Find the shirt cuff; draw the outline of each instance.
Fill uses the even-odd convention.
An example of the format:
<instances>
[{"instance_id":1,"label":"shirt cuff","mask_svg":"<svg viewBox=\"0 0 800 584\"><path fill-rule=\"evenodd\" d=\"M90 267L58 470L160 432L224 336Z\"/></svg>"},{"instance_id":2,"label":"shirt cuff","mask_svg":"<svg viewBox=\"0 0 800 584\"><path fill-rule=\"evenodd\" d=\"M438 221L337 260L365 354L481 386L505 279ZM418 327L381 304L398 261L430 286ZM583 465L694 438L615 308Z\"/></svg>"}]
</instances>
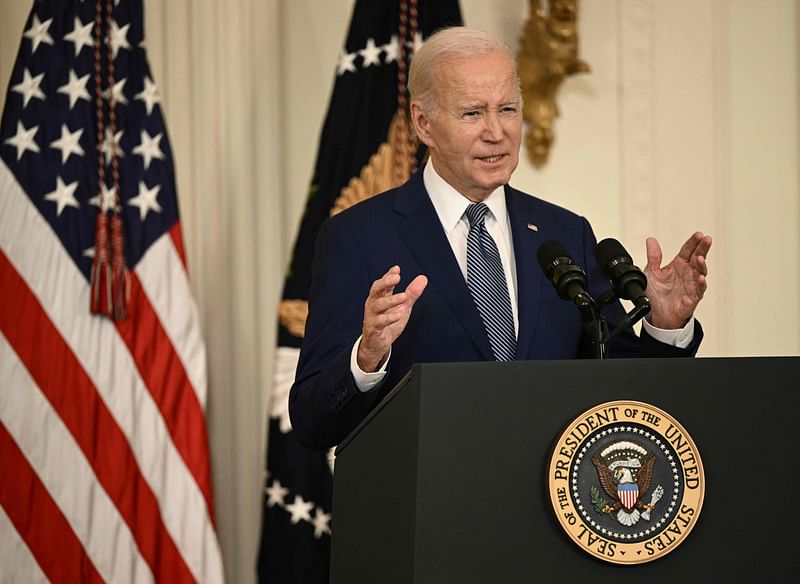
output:
<instances>
[{"instance_id":1,"label":"shirt cuff","mask_svg":"<svg viewBox=\"0 0 800 584\"><path fill-rule=\"evenodd\" d=\"M646 320L648 319L643 319L642 326L647 333L656 340L665 344L683 349L687 348L692 342L694 337L695 319L693 315L682 329L676 329L668 330L655 327Z\"/></svg>"},{"instance_id":2,"label":"shirt cuff","mask_svg":"<svg viewBox=\"0 0 800 584\"><path fill-rule=\"evenodd\" d=\"M350 367L357 388L362 392L367 392L375 388L381 384L386 375L388 365L391 355L391 347L387 357L378 371L370 373L365 372L361 370L357 363L357 357L358 347L362 337L360 335L354 344L351 352Z\"/></svg>"}]
</instances>

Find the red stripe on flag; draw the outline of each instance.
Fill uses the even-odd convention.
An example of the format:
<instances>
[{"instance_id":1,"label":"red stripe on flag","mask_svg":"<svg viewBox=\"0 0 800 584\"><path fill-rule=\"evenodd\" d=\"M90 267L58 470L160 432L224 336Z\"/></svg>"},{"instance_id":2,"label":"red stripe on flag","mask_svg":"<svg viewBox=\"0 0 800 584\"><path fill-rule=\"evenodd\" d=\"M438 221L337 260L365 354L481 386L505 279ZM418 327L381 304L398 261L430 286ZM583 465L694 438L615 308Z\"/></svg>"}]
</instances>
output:
<instances>
[{"instance_id":1,"label":"red stripe on flag","mask_svg":"<svg viewBox=\"0 0 800 584\"><path fill-rule=\"evenodd\" d=\"M41 305L11 264L4 253L0 250L0 288L4 293L4 300L0 304L0 328L42 392L57 412L91 465L96 475L133 534L142 555L158 581L173 582L194 582L193 577L162 521L157 500L141 472L127 440L70 348L48 318Z\"/></svg>"},{"instance_id":2,"label":"red stripe on flag","mask_svg":"<svg viewBox=\"0 0 800 584\"><path fill-rule=\"evenodd\" d=\"M183 365L144 291L135 272L131 272L131 300L129 305L130 319L116 323L117 329L133 357L140 375L161 413L174 444L187 466L206 500L211 522L215 524L210 476L207 433L203 409L189 380Z\"/></svg>"},{"instance_id":3,"label":"red stripe on flag","mask_svg":"<svg viewBox=\"0 0 800 584\"><path fill-rule=\"evenodd\" d=\"M0 482L0 503L19 534L28 547L47 578L55 582L85 582L90 583L103 581L68 522L9 433L5 425L0 421L0 458L3 462L3 476Z\"/></svg>"},{"instance_id":4,"label":"red stripe on flag","mask_svg":"<svg viewBox=\"0 0 800 584\"><path fill-rule=\"evenodd\" d=\"M180 221L176 221L174 225L170 228L169 233L174 246L186 272L188 273L188 270L180 223Z\"/></svg>"}]
</instances>

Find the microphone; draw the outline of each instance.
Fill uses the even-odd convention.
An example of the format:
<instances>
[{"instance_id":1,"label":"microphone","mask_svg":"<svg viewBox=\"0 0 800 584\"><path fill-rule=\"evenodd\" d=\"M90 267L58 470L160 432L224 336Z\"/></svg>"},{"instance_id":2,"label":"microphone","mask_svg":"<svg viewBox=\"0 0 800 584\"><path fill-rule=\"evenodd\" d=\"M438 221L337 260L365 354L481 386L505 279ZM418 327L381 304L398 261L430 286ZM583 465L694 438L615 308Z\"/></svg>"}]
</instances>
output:
<instances>
[{"instance_id":1,"label":"microphone","mask_svg":"<svg viewBox=\"0 0 800 584\"><path fill-rule=\"evenodd\" d=\"M552 240L542 243L538 249L537 255L539 263L546 276L552 283L558 295L561 299L572 301L580 305L585 305L593 301L587 291L588 285L586 274L574 261L567 250L559 242Z\"/></svg>"},{"instance_id":2,"label":"microphone","mask_svg":"<svg viewBox=\"0 0 800 584\"><path fill-rule=\"evenodd\" d=\"M647 285L647 279L645 275L633 262L631 257L619 241L612 238L607 238L598 243L595 250L595 257L605 276L610 280L617 297L633 301L636 306L646 305L649 307L650 301L645 292Z\"/></svg>"}]
</instances>

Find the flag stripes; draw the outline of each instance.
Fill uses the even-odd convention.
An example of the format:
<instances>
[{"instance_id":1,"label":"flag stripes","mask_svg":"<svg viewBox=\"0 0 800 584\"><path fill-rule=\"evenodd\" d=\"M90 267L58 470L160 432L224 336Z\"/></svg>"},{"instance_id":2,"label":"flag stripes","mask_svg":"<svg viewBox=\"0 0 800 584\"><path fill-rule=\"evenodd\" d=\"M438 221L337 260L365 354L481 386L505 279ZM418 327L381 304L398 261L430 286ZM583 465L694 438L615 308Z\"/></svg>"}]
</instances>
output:
<instances>
[{"instance_id":1,"label":"flag stripes","mask_svg":"<svg viewBox=\"0 0 800 584\"><path fill-rule=\"evenodd\" d=\"M191 291L182 254L180 235L180 223L176 223L170 230L170 238L162 237L154 242L139 262L136 272L144 292L176 355L183 367L189 382L189 388L195 396L199 409L195 406L193 416L202 415L205 407L205 394L195 389L205 387L204 379L206 367L204 346L200 331L196 325L199 319L195 304L184 300L191 297Z\"/></svg>"},{"instance_id":2,"label":"flag stripes","mask_svg":"<svg viewBox=\"0 0 800 584\"><path fill-rule=\"evenodd\" d=\"M47 584L48 580L29 549L20 537L3 507L2 495L0 491L0 558L14 558L13 562L9 561L0 563L0 582L23 582L27 584ZM0 445L0 454L2 451L2 445Z\"/></svg>"},{"instance_id":3,"label":"flag stripes","mask_svg":"<svg viewBox=\"0 0 800 584\"><path fill-rule=\"evenodd\" d=\"M141 287L137 270L131 273L131 293L129 306L133 317L115 324L135 363L141 378L159 410L174 444L201 490L207 506L211 509L211 486L209 480L208 460L203 449L199 451L193 447L201 440L206 444L205 425L197 423L203 420L203 412L177 354Z\"/></svg>"},{"instance_id":4,"label":"flag stripes","mask_svg":"<svg viewBox=\"0 0 800 584\"><path fill-rule=\"evenodd\" d=\"M64 409L59 413L39 388L43 386L41 379L33 380L28 373L32 364L22 357L18 360L5 337L0 334L0 373L5 381L15 388L15 392L4 392L0 397L0 420L42 483L81 542L92 562L106 581L124 581L127 575L142 571L150 575L150 570L139 555L136 542L117 509L120 502L109 499L108 490L100 487L95 471L98 467L98 460L90 461L86 457L110 456L116 453L105 448L98 452L87 452L70 434L69 426L79 414L74 406L72 415L64 416ZM61 406L70 403L69 396L59 395ZM75 472L77 478L66 485L64 478ZM61 387L53 388L51 383L47 383L52 393L64 393ZM107 476L112 467L107 464L102 468ZM92 429L98 434L104 435L105 428ZM60 373L62 369L58 363L51 367ZM108 558L120 558L112 566ZM49 375L52 381L58 382L55 375ZM59 553L57 545L52 553ZM117 488L117 493L125 492Z\"/></svg>"},{"instance_id":5,"label":"flag stripes","mask_svg":"<svg viewBox=\"0 0 800 584\"><path fill-rule=\"evenodd\" d=\"M79 484L88 473L93 474L102 487L97 496L108 494L134 534L143 553L156 576L176 581L191 581L190 574L159 516L158 502L140 472L128 442L97 393L93 384L42 310L38 302L0 252L0 286L8 292L8 302L0 306L0 329L14 346L24 368L33 374L38 389L27 398L35 400L40 389L55 410L52 417L29 425L27 430L35 444L42 428L65 425L67 431L61 441L55 443L56 451L68 443L81 449L92 468L77 473L79 478L70 480L69 486L78 496L98 489L96 484ZM15 310L6 307L14 307L25 312L27 320L39 333L35 339L12 327ZM68 470L81 468L81 459L62 469L56 476L65 478L73 473ZM113 511L113 506L84 515L102 517ZM10 413L6 426L20 415L18 411ZM100 533L113 533L116 529L100 530ZM2 355L2 362L10 361L10 356ZM11 387L17 388L23 381L17 380ZM63 479L59 479L58 488L64 488ZM3 392L13 396L16 392ZM103 436L102 443L96 436Z\"/></svg>"},{"instance_id":6,"label":"flag stripes","mask_svg":"<svg viewBox=\"0 0 800 584\"><path fill-rule=\"evenodd\" d=\"M4 425L0 422L0 459L16 471L0 480L0 502L17 530L30 548L46 576L53 581L92 583L104 582L87 555L83 545L78 539L58 506L52 498ZM29 508L25 509L20 505L20 501L28 501Z\"/></svg>"},{"instance_id":7,"label":"flag stripes","mask_svg":"<svg viewBox=\"0 0 800 584\"><path fill-rule=\"evenodd\" d=\"M122 465L115 463L117 453L110 457L111 472L124 468L122 488L141 493L152 492L150 504L147 497L132 504L139 521L163 521L163 529L141 524L143 554L149 547L151 567L157 576L168 575L167 581L222 581L222 564L210 511L210 488L207 464L187 468L186 460L203 460L187 444L198 427L205 438L205 424L195 390L190 388L179 359L168 342L138 282L138 269L133 272L132 317L118 334L111 322L91 316L86 308L90 285L75 266L54 234L17 183L4 163L0 163L0 248L9 253L0 264L0 289L10 291L15 275L34 300L2 303L15 312L8 317L19 318L19 310L30 310L32 304L39 306L43 314L37 319L34 311L25 316L26 323L35 318L37 334L44 334L46 321L52 323L53 335L67 341L61 348L43 354L74 354L76 368L85 373L92 397L74 403L91 417L99 415L103 409L92 403L108 406L108 423L103 423L104 428L115 427L127 449L131 449L129 463ZM156 403L145 382L161 388L166 380L174 383L175 378L181 380L184 397ZM148 354L153 332L160 332L158 356ZM179 257L166 233L162 238L169 244L155 249L170 249L174 259ZM93 448L101 448L109 443L105 434L101 445L92 434ZM70 380L69 391L77 393L74 375L61 376ZM183 271L181 262L167 259L166 263ZM39 268L43 261L53 269L45 271ZM7 324L0 330L8 336L11 325ZM165 263L155 253L152 262ZM164 280L181 280L167 273ZM186 401L195 406L185 413ZM34 339L23 331L22 339ZM182 509L194 509L192 513L179 512ZM153 359L161 369L152 368ZM178 451L183 439L184 451ZM179 436L174 443L170 436ZM204 472L205 479L196 478ZM139 372L148 376L144 381Z\"/></svg>"}]
</instances>

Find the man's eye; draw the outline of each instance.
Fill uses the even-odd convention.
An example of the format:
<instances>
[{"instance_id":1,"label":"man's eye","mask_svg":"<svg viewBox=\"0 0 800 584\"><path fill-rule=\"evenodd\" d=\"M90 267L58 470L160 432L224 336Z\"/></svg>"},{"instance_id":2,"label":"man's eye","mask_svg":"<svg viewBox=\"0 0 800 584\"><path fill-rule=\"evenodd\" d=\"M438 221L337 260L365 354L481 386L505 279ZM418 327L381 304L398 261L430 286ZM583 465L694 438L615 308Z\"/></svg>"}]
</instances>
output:
<instances>
[{"instance_id":1,"label":"man's eye","mask_svg":"<svg viewBox=\"0 0 800 584\"><path fill-rule=\"evenodd\" d=\"M470 110L472 111L468 111L464 112L463 117L467 118L471 118L476 117L480 115L480 112L476 110Z\"/></svg>"}]
</instances>

